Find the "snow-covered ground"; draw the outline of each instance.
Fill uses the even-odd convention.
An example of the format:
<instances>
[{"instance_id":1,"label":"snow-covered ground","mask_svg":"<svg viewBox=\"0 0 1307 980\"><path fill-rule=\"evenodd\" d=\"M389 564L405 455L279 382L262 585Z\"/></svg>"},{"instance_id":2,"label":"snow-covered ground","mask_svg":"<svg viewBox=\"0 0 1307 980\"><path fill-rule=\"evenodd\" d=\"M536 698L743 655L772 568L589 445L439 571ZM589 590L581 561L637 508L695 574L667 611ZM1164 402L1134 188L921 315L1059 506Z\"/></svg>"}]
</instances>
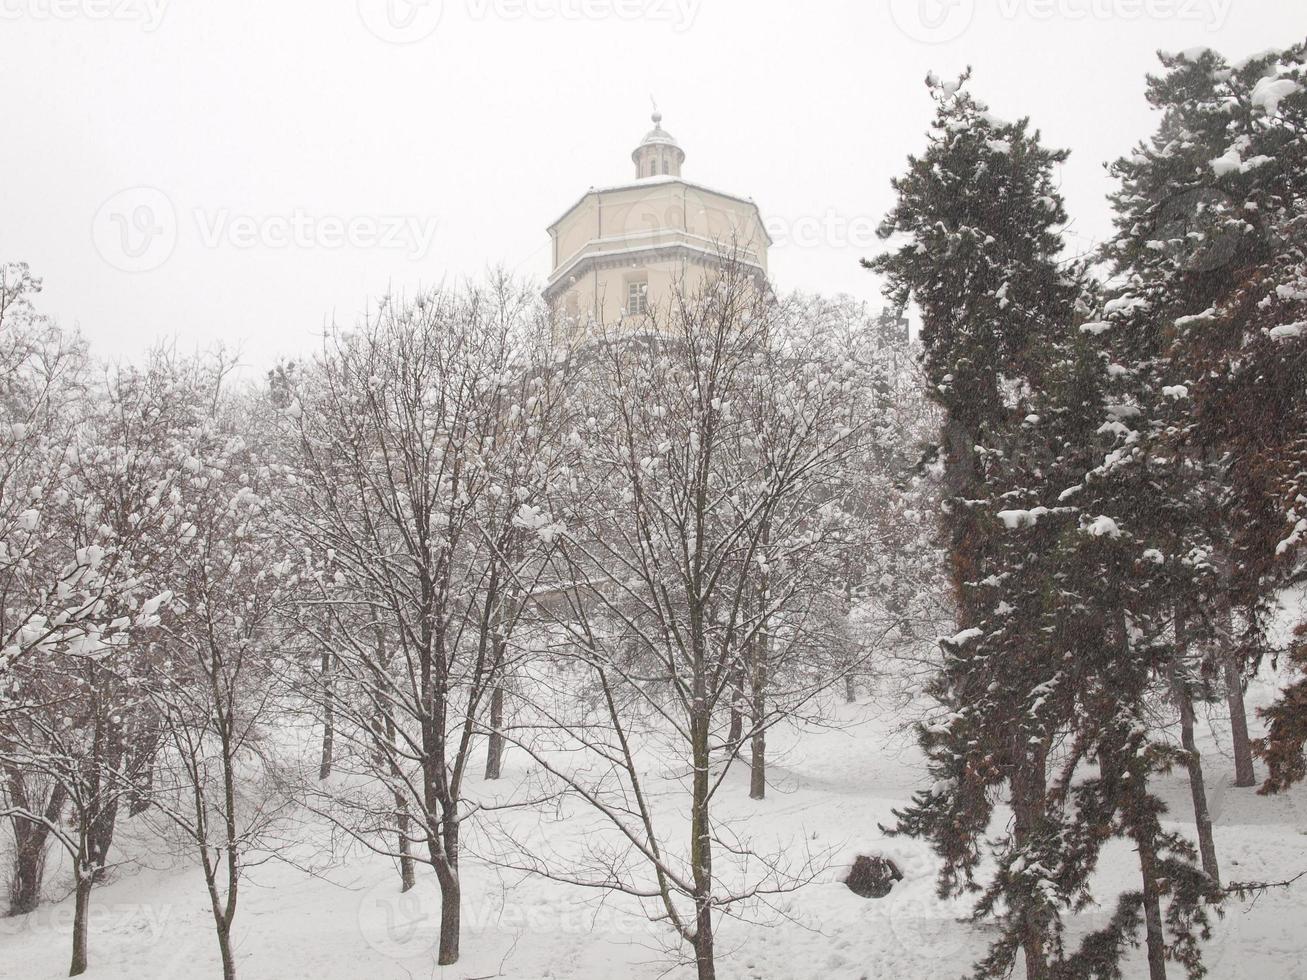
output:
<instances>
[{"instance_id":1,"label":"snow-covered ground","mask_svg":"<svg viewBox=\"0 0 1307 980\"><path fill-rule=\"evenodd\" d=\"M748 800L746 768L739 767L719 796L717 816L764 850L831 850L836 860L817 880L749 922L726 920L718 936L719 975L725 980L794 980L842 978L958 978L985 947L989 931L956 922L960 907L942 905L933 894L934 863L927 849L913 841L885 840L878 830L923 778L916 749L874 702L838 707L839 728L774 735L771 796L761 803ZM580 980L689 978L694 970L667 953L668 935L646 923L635 900L498 869L468 853L464 865L463 959L453 968L433 965L439 903L435 879L425 870L415 891L400 897L390 862L357 852L312 875L282 862L253 868L245 885L235 931L243 978L342 980L357 978L488 978ZM116 980L221 976L220 964L202 879L197 869L163 855L133 820L123 820L123 847L140 852L151 869L124 874L94 892L90 976ZM1270 799L1234 787L1225 734L1218 719L1201 727L1222 874L1227 881L1279 879L1307 870L1307 791ZM1231 902L1206 950L1212 977L1224 980L1307 977L1306 878L1292 889L1267 892L1254 903ZM0 919L0 977L33 980L66 975L72 905L71 897L17 919ZM515 832L536 834L563 855L602 829L585 809L514 815ZM885 900L861 899L842 885L840 863L868 850L893 856L906 877ZM1134 887L1138 868L1123 845L1111 851L1103 875L1105 891ZM1177 824L1192 829L1187 778L1178 772L1160 786ZM306 860L324 839L321 826L304 827L298 855ZM506 779L523 778L521 752L508 755ZM1263 704L1272 694L1268 685L1254 685L1249 702ZM66 869L52 865L51 886L66 884ZM1143 960L1136 954L1125 975L1144 976ZM672 796L663 801L664 818L677 812ZM484 845L472 834L471 852ZM1091 914L1080 927L1099 924Z\"/></svg>"}]
</instances>

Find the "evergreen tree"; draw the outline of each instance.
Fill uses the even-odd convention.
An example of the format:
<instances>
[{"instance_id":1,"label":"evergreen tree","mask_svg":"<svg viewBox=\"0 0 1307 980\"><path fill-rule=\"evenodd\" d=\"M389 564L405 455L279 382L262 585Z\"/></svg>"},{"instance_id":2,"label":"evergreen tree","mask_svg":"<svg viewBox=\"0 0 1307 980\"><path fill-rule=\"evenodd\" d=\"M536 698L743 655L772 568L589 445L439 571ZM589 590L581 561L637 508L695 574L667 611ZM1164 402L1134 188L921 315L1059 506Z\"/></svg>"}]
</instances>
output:
<instances>
[{"instance_id":1,"label":"evergreen tree","mask_svg":"<svg viewBox=\"0 0 1307 980\"><path fill-rule=\"evenodd\" d=\"M1010 125L995 118L964 89L966 75L956 82L927 79L938 108L928 148L894 184L899 200L879 230L883 238L907 236L907 243L867 265L886 276L888 297L900 305L913 298L922 312L923 363L933 396L945 414L941 436L951 568L960 632L946 644L946 662L931 691L948 712L943 721L920 729L936 785L900 814L900 830L929 838L944 860L940 890L947 894L972 886L999 788L1008 787L1014 813L1013 834L994 845L1003 870L981 903L980 914L996 910L1001 901L1012 915L981 976L1003 976L1022 947L1028 977L1047 977L1054 909L1036 871L1017 857L1048 832L1046 775L1049 755L1059 728L1055 698L1033 693L1058 667L1042 637L1040 574L1022 542L1008 535L1004 517L1039 504L1040 493L1028 483L1044 476L1046 457L1034 408L1051 367L1037 338L1067 333L1083 286L1058 261L1065 215L1052 172L1067 154L1043 148L1025 120Z\"/></svg>"},{"instance_id":2,"label":"evergreen tree","mask_svg":"<svg viewBox=\"0 0 1307 980\"><path fill-rule=\"evenodd\" d=\"M943 435L951 550L961 632L945 644L949 656L932 690L947 713L920 733L936 783L900 814L899 830L929 838L942 858L941 892L983 889L976 916L1003 915L1001 935L977 969L977 977L1007 976L1021 951L1028 977L1120 977L1122 955L1144 925L1152 978L1164 977L1167 956L1201 975L1197 942L1206 932L1204 901L1215 898L1214 882L1194 866L1192 845L1161 827L1162 804L1149 790L1150 778L1178 761L1176 752L1149 728L1149 708L1174 661L1172 615L1154 558L1159 538L1184 527L1188 516L1138 462L1140 435L1130 424L1140 409L1116 390L1126 383L1119 367L1102 356L1100 334L1108 325L1089 316L1095 300L1083 266L1060 258L1065 211L1054 188L1053 169L1067 154L1044 149L1026 122L1002 124L961 88L931 80L939 110L928 150L895 185L900 198L881 235L908 235L907 244L870 265L887 276L893 299L915 298L922 312L926 368L946 418ZM1121 896L1112 922L1071 953L1064 947L1060 914L1090 903L1089 882L1106 839L1131 838L1140 854L1142 890ZM975 880L998 793L1005 787L1013 807L1012 832L989 843L998 870L983 888ZM1162 892L1171 893L1164 920Z\"/></svg>"},{"instance_id":3,"label":"evergreen tree","mask_svg":"<svg viewBox=\"0 0 1307 980\"><path fill-rule=\"evenodd\" d=\"M1119 231L1110 248L1122 284L1108 347L1135 372L1133 389L1149 419L1151 458L1165 460L1189 491L1187 535L1175 556L1188 563L1189 600L1181 606L1188 631L1219 649L1215 671L1224 675L1234 735L1237 786L1255 783L1241 688L1267 647L1266 625L1279 588L1294 571L1300 543L1307 351L1304 333L1307 173L1301 165L1307 128L1307 97L1303 83L1304 44L1231 65L1214 52L1203 50L1161 57L1166 72L1149 80L1148 101L1163 114L1157 135L1113 168L1123 185L1116 199ZM1279 789L1298 778L1307 731L1301 709L1302 691L1292 687L1267 713L1272 729L1261 750L1272 768L1264 790ZM1240 609L1238 635L1231 609Z\"/></svg>"}]
</instances>

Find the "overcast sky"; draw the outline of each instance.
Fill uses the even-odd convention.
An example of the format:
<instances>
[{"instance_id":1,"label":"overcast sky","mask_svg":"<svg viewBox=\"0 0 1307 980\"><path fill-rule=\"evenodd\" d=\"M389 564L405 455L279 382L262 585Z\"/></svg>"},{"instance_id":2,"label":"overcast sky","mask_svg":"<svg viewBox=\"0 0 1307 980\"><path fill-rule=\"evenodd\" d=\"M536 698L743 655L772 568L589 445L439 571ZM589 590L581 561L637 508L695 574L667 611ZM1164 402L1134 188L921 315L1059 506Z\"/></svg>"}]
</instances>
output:
<instances>
[{"instance_id":1,"label":"overcast sky","mask_svg":"<svg viewBox=\"0 0 1307 980\"><path fill-rule=\"evenodd\" d=\"M869 231L890 203L889 180L922 143L932 108L922 80L930 69L949 76L972 64L974 90L1001 117L1031 116L1050 143L1074 151L1061 176L1079 248L1100 240L1110 229L1103 164L1149 133L1153 122L1141 92L1157 51L1208 45L1236 58L1307 37L1307 3L1297 0L498 0L0 0L0 88L5 124L0 143L0 261L26 260L45 281L44 309L86 333L101 354L131 356L159 337L177 337L184 348L239 341L253 369L306 349L329 319L352 323L370 295L478 276L497 263L540 281L548 273L548 225L587 188L630 178L630 152L649 127L651 93L686 153L685 177L754 198L779 235L770 263L778 287L849 293L879 306L878 285L857 263L876 248Z\"/></svg>"}]
</instances>

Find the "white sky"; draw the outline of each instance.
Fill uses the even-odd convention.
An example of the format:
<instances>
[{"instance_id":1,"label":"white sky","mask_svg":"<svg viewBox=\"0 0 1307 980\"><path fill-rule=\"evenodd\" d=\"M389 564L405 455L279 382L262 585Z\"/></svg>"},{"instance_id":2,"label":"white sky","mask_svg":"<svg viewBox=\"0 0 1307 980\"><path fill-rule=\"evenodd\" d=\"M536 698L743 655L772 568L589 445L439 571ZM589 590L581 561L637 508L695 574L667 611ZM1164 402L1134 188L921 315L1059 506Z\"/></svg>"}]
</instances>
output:
<instances>
[{"instance_id":1,"label":"white sky","mask_svg":"<svg viewBox=\"0 0 1307 980\"><path fill-rule=\"evenodd\" d=\"M1079 246L1098 241L1110 230L1103 165L1152 130L1141 87L1157 50L1209 45L1235 58L1307 37L1307 3L1297 0L458 0L222 0L0 0L0 260L25 260L46 280L42 308L86 333L100 354L131 356L159 337L176 337L183 348L238 341L255 370L310 347L326 321L352 322L370 295L478 275L497 263L542 281L548 270L548 225L588 187L631 178L630 151L648 128L651 92L687 155L685 177L757 199L764 215L806 240L773 247L770 264L778 287L849 293L880 305L877 283L857 263L876 249L867 234L890 204L889 180L922 142L932 109L922 78L975 66L973 88L1001 117L1031 116L1049 143L1074 150L1061 176ZM121 247L141 249L134 221L162 230L134 260ZM328 219L362 221L348 246ZM378 246L398 218L404 248ZM388 44L367 25L412 41Z\"/></svg>"}]
</instances>

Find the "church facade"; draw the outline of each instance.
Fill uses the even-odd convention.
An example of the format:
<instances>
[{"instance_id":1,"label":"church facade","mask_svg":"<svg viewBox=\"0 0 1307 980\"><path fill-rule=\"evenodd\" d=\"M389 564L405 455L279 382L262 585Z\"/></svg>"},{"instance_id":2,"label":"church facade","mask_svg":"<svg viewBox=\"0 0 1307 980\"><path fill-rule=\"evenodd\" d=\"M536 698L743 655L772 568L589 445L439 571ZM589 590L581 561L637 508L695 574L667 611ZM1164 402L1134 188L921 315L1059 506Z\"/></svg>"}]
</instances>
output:
<instances>
[{"instance_id":1,"label":"church facade","mask_svg":"<svg viewBox=\"0 0 1307 980\"><path fill-rule=\"evenodd\" d=\"M754 201L698 184L682 177L685 154L674 138L661 127L661 114L653 113L654 127L632 153L636 177L629 183L590 189L549 228L553 256L544 296L551 308L581 336L591 321L608 327L641 320L646 312L665 302L677 283L693 295L728 256L766 276L768 246L772 243Z\"/></svg>"}]
</instances>

